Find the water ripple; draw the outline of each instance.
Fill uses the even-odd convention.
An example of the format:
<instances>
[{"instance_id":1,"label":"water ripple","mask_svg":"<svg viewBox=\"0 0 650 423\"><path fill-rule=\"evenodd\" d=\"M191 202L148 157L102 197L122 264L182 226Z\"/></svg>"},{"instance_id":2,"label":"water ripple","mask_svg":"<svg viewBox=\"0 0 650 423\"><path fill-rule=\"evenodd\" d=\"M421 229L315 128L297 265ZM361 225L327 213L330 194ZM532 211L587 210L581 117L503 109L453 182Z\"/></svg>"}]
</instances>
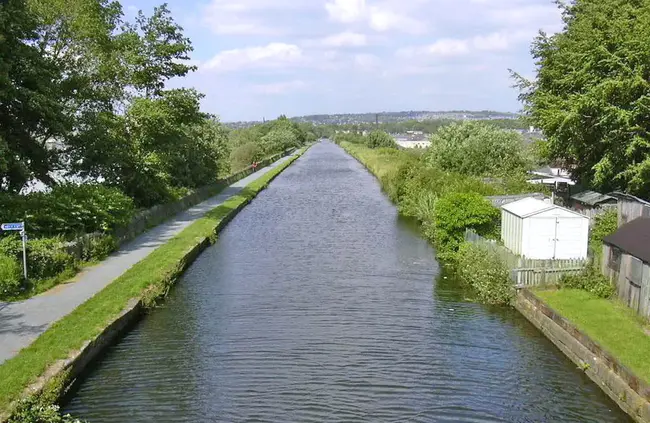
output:
<instances>
[{"instance_id":1,"label":"water ripple","mask_svg":"<svg viewBox=\"0 0 650 423\"><path fill-rule=\"evenodd\" d=\"M162 308L153 312L90 373L68 405L66 410L94 422L467 422L630 422L607 397L516 312L463 302L463 294L451 280L438 278L439 269L430 246L414 232L411 224L398 218L395 209L381 193L376 181L356 162L331 143L321 143L288 169L226 228L217 244L199 257Z\"/></svg>"}]
</instances>

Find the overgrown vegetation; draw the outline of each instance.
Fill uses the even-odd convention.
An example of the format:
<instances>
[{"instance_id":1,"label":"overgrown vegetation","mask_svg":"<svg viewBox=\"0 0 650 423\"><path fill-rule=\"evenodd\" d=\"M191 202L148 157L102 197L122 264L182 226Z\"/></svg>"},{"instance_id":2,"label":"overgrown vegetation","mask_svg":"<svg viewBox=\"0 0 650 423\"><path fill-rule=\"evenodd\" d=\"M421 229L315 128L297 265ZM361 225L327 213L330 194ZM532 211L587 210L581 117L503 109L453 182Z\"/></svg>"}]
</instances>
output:
<instances>
[{"instance_id":1,"label":"overgrown vegetation","mask_svg":"<svg viewBox=\"0 0 650 423\"><path fill-rule=\"evenodd\" d=\"M464 242L460 247L456 257L455 271L458 278L465 285L471 287L478 300L484 303L498 305L509 305L514 297L515 291L508 269L495 251L484 246Z\"/></svg>"},{"instance_id":2,"label":"overgrown vegetation","mask_svg":"<svg viewBox=\"0 0 650 423\"><path fill-rule=\"evenodd\" d=\"M270 181L295 160L297 156L289 159L249 185L240 193L205 215L133 267L71 313L55 323L28 347L21 350L19 354L0 365L0 410L7 410L11 403L19 399L25 387L32 383L50 366L58 360L66 358L71 352L79 349L83 343L96 337L126 306L129 301L134 298L142 299L145 304L153 306L159 296L166 294L181 271L181 260L193 247L206 238L215 239L215 228L236 210L256 196Z\"/></svg>"},{"instance_id":3,"label":"overgrown vegetation","mask_svg":"<svg viewBox=\"0 0 650 423\"><path fill-rule=\"evenodd\" d=\"M487 252L481 252L483 259L473 264L467 254L473 253L472 247L464 246L464 236L467 229L472 229L484 237L494 238L498 235L500 212L484 197L488 195L511 194L534 189L525 182L528 163L532 163L526 155L530 152L524 148L522 139L509 131L497 130L487 124L475 123L449 125L437 133L436 137L449 137L449 141L441 138L437 141L441 154L454 154L449 146L453 142L463 146L468 160L489 162L476 172L471 164L462 163L464 158L457 160L458 165L440 165L433 149L421 156L412 151L387 148L372 149L365 146L365 138L355 134L344 134L336 138L339 143L377 176L385 192L397 205L402 214L414 217L421 222L424 236L435 244L438 257L455 268L463 259L464 271L462 279L466 280L468 285L476 289L481 300L490 303L500 304L509 302L508 290L504 286L503 269L499 257ZM485 149L479 141L483 135L490 137L491 149ZM515 149L511 159L504 159L504 152L511 148ZM481 280L471 280L475 276ZM486 268L481 272L481 265Z\"/></svg>"}]
</instances>

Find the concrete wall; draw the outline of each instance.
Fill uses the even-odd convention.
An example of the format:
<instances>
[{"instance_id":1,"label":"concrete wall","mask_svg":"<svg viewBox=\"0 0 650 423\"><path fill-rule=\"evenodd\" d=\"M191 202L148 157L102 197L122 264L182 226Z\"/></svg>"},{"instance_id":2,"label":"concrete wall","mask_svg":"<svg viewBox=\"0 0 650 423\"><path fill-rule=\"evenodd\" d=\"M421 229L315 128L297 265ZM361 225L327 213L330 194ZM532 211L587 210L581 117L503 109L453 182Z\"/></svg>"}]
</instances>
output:
<instances>
[{"instance_id":1,"label":"concrete wall","mask_svg":"<svg viewBox=\"0 0 650 423\"><path fill-rule=\"evenodd\" d=\"M528 290L520 290L517 294L515 301L515 308L519 311L563 352L568 357L575 363L611 398L628 414L636 421L646 423L650 422L650 386L645 382L637 377L614 357L583 333L567 320L553 310Z\"/></svg>"}]
</instances>

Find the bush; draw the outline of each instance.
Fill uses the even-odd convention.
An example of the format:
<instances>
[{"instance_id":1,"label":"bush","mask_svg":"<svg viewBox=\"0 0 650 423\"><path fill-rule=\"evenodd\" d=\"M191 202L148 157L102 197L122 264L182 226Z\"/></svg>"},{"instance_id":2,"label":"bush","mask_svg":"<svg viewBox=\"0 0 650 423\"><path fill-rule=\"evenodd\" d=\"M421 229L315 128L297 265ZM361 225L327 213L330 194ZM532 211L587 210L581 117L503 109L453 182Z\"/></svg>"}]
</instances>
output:
<instances>
[{"instance_id":1,"label":"bush","mask_svg":"<svg viewBox=\"0 0 650 423\"><path fill-rule=\"evenodd\" d=\"M602 249L603 239L607 236L615 232L618 228L618 214L616 209L611 209L596 217L593 227L591 229L589 239L589 247L594 258L594 261L597 265L600 261L600 258L602 254Z\"/></svg>"},{"instance_id":2,"label":"bush","mask_svg":"<svg viewBox=\"0 0 650 423\"><path fill-rule=\"evenodd\" d=\"M31 398L21 402L12 416L8 421L8 423L83 423L79 420L73 418L69 415L61 415L57 405L49 404L37 399Z\"/></svg>"},{"instance_id":3,"label":"bush","mask_svg":"<svg viewBox=\"0 0 650 423\"><path fill-rule=\"evenodd\" d=\"M390 135L385 132L381 131L372 131L366 138L366 145L370 148L397 148L397 145L395 141Z\"/></svg>"},{"instance_id":4,"label":"bush","mask_svg":"<svg viewBox=\"0 0 650 423\"><path fill-rule=\"evenodd\" d=\"M57 237L29 240L27 244L27 252L28 274L28 279L45 279L54 277L66 270L75 268L75 261L73 257L61 249L62 239ZM0 254L15 258L17 260L22 260L22 244L21 239L15 236L0 238Z\"/></svg>"},{"instance_id":5,"label":"bush","mask_svg":"<svg viewBox=\"0 0 650 423\"><path fill-rule=\"evenodd\" d=\"M434 218L433 222L425 222L425 235L434 240L440 258L444 260L452 258L453 254L464 241L465 229L472 229L482 236L496 237L500 211L481 195L476 193L453 192L440 197L437 201L435 207Z\"/></svg>"},{"instance_id":6,"label":"bush","mask_svg":"<svg viewBox=\"0 0 650 423\"><path fill-rule=\"evenodd\" d=\"M22 271L20 263L14 258L0 253L0 298L7 298L18 294L22 286Z\"/></svg>"},{"instance_id":7,"label":"bush","mask_svg":"<svg viewBox=\"0 0 650 423\"><path fill-rule=\"evenodd\" d=\"M245 168L251 165L255 161L259 161L263 158L263 153L261 148L257 143L248 142L232 150L231 157L231 166L233 170L240 170Z\"/></svg>"},{"instance_id":8,"label":"bush","mask_svg":"<svg viewBox=\"0 0 650 423\"><path fill-rule=\"evenodd\" d=\"M456 270L459 280L464 284L472 288L475 292L478 300L486 304L505 305L510 304L514 296L515 291L513 282L510 278L508 269L497 253L493 250L487 247L469 243L463 243L456 254Z\"/></svg>"},{"instance_id":9,"label":"bush","mask_svg":"<svg viewBox=\"0 0 650 423\"><path fill-rule=\"evenodd\" d=\"M591 293L601 298L609 299L615 294L615 288L613 284L594 267L590 266L578 275L564 276L559 283L560 288L567 288L580 289Z\"/></svg>"},{"instance_id":10,"label":"bush","mask_svg":"<svg viewBox=\"0 0 650 423\"><path fill-rule=\"evenodd\" d=\"M57 186L50 193L37 192L23 196L17 195L3 195L0 200L4 206L0 210L0 221L25 221L29 236L51 236L66 235L70 237L75 235L96 232L110 232L118 226L126 225L135 213L135 208L132 200L117 189L97 184L87 184L81 185L68 184Z\"/></svg>"},{"instance_id":11,"label":"bush","mask_svg":"<svg viewBox=\"0 0 650 423\"><path fill-rule=\"evenodd\" d=\"M529 158L525 149L521 135L512 131L500 129L488 124L476 122L462 122L443 127L430 138L432 143L426 156L427 163L432 167L474 176L503 176L521 173L531 167L532 162Z\"/></svg>"}]
</instances>

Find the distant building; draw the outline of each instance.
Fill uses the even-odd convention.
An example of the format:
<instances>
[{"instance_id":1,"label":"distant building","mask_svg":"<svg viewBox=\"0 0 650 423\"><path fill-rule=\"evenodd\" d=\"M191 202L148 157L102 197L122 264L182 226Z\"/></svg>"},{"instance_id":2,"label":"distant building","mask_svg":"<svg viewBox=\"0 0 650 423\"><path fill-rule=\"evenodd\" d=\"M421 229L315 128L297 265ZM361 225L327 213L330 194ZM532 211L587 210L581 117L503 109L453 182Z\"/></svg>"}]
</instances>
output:
<instances>
[{"instance_id":1,"label":"distant building","mask_svg":"<svg viewBox=\"0 0 650 423\"><path fill-rule=\"evenodd\" d=\"M570 198L572 207L578 211L615 207L617 203L617 199L611 196L593 191L587 190L571 196Z\"/></svg>"},{"instance_id":2,"label":"distant building","mask_svg":"<svg viewBox=\"0 0 650 423\"><path fill-rule=\"evenodd\" d=\"M619 298L636 312L645 317L650 317L650 218L641 217L633 220L623 225L613 234L606 237L603 242L603 254L602 273L616 285Z\"/></svg>"}]
</instances>

